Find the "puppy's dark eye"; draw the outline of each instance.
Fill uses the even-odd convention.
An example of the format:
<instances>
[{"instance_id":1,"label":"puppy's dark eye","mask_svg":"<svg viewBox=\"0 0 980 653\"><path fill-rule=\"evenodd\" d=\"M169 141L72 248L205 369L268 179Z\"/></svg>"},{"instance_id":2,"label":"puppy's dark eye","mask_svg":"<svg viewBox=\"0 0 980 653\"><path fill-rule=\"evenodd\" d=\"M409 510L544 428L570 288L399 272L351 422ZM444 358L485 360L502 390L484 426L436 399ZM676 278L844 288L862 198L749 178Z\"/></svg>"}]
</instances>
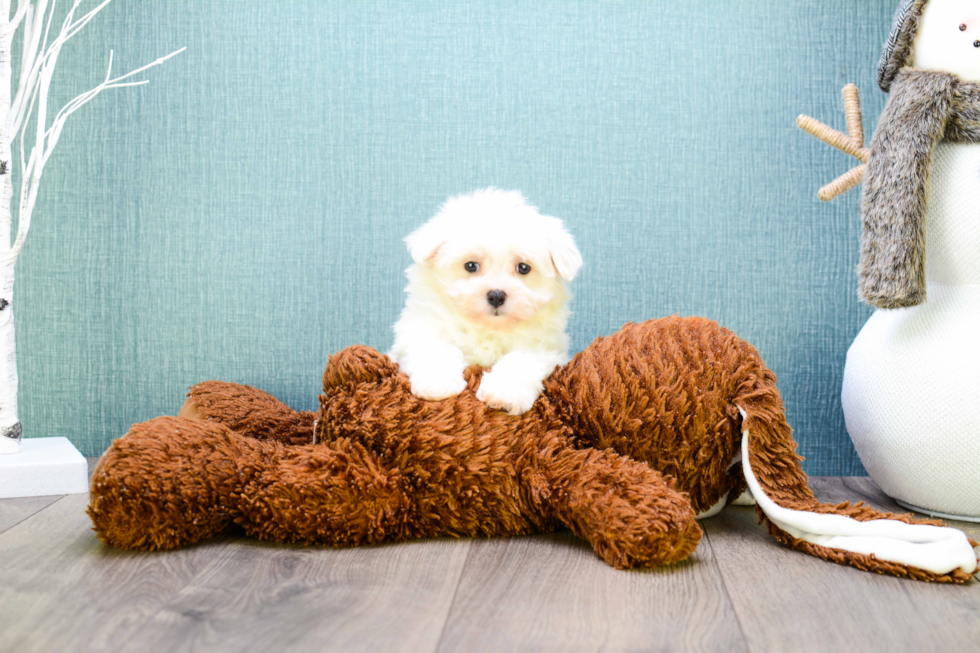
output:
<instances>
[{"instance_id":1,"label":"puppy's dark eye","mask_svg":"<svg viewBox=\"0 0 980 653\"><path fill-rule=\"evenodd\" d=\"M518 273L522 275L526 275L530 273L532 267L526 263L522 262L517 265L517 269Z\"/></svg>"},{"instance_id":2,"label":"puppy's dark eye","mask_svg":"<svg viewBox=\"0 0 980 653\"><path fill-rule=\"evenodd\" d=\"M464 267L467 272L472 273L476 273L480 269L480 265L475 262L471 261L466 263L465 263Z\"/></svg>"},{"instance_id":3,"label":"puppy's dark eye","mask_svg":"<svg viewBox=\"0 0 980 653\"><path fill-rule=\"evenodd\" d=\"M959 26L959 30L962 31L966 31L968 27L967 26L966 24L960 24Z\"/></svg>"}]
</instances>

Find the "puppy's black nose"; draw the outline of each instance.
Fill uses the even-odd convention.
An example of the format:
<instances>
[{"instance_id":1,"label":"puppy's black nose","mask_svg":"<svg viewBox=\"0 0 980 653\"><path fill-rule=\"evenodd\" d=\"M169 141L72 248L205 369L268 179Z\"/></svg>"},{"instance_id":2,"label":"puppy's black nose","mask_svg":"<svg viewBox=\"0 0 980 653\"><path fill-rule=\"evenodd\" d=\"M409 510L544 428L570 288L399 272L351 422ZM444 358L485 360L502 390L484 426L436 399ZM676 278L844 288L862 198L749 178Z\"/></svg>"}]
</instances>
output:
<instances>
[{"instance_id":1,"label":"puppy's black nose","mask_svg":"<svg viewBox=\"0 0 980 653\"><path fill-rule=\"evenodd\" d=\"M487 300L489 304L493 306L494 308L498 308L504 304L506 300L506 292L499 290L493 290L488 292L487 296Z\"/></svg>"}]
</instances>

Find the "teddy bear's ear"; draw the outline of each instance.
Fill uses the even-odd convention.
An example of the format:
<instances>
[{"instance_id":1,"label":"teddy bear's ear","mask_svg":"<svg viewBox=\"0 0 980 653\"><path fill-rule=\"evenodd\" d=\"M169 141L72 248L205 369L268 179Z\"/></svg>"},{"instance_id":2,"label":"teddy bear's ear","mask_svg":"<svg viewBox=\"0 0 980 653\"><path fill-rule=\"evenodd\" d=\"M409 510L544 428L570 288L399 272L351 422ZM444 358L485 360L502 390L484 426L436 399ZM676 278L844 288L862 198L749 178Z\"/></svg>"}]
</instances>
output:
<instances>
[{"instance_id":1,"label":"teddy bear's ear","mask_svg":"<svg viewBox=\"0 0 980 653\"><path fill-rule=\"evenodd\" d=\"M571 235L560 226L550 241L550 250L551 260L559 276L567 281L572 281L582 266L582 257Z\"/></svg>"},{"instance_id":2,"label":"teddy bear's ear","mask_svg":"<svg viewBox=\"0 0 980 653\"><path fill-rule=\"evenodd\" d=\"M430 221L417 229L404 239L413 261L418 264L429 263L434 259L445 242L445 234Z\"/></svg>"}]
</instances>

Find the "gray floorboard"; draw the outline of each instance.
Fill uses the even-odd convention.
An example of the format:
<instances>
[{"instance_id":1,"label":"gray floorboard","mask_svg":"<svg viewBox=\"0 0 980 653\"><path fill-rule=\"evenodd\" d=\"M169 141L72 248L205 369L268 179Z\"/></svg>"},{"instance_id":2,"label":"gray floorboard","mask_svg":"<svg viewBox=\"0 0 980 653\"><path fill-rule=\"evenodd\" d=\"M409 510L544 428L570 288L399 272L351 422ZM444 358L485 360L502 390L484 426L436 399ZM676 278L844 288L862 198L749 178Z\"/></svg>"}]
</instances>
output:
<instances>
[{"instance_id":1,"label":"gray floorboard","mask_svg":"<svg viewBox=\"0 0 980 653\"><path fill-rule=\"evenodd\" d=\"M585 542L566 532L552 535L475 542L460 583L439 651L598 651L646 650L667 651L746 651L731 604L724 591L709 543L703 540L692 558L676 566L652 570L618 571L605 564Z\"/></svg>"},{"instance_id":2,"label":"gray floorboard","mask_svg":"<svg viewBox=\"0 0 980 653\"><path fill-rule=\"evenodd\" d=\"M128 651L342 651L434 651L439 639L471 544L469 540L440 540L341 550L283 546L240 540L218 551L217 562L172 598L122 649Z\"/></svg>"},{"instance_id":3,"label":"gray floorboard","mask_svg":"<svg viewBox=\"0 0 980 653\"><path fill-rule=\"evenodd\" d=\"M620 572L607 567L584 542L567 533L491 540L439 540L342 550L271 545L231 536L175 552L140 554L106 548L97 541L85 512L86 494L34 501L0 500L0 651L195 651L518 650L605 651L632 650L695 651L975 651L980 640L980 584L941 586L869 574L790 551L769 539L750 508L731 508L703 523L707 535L690 561L668 569ZM824 501L861 500L892 511L900 510L867 479L814 478L811 484ZM977 537L976 524L956 524Z\"/></svg>"},{"instance_id":4,"label":"gray floorboard","mask_svg":"<svg viewBox=\"0 0 980 653\"><path fill-rule=\"evenodd\" d=\"M872 574L828 562L788 549L769 538L751 508L730 508L704 523L750 651L976 651L980 625L980 585L976 580L965 586L936 585ZM868 479L811 479L811 484L817 495L824 501L864 500L877 507L904 512L876 490Z\"/></svg>"},{"instance_id":5,"label":"gray floorboard","mask_svg":"<svg viewBox=\"0 0 980 653\"><path fill-rule=\"evenodd\" d=\"M58 496L26 497L0 500L0 534L61 499L63 495Z\"/></svg>"},{"instance_id":6,"label":"gray floorboard","mask_svg":"<svg viewBox=\"0 0 980 653\"><path fill-rule=\"evenodd\" d=\"M214 562L215 554L224 544L220 541L178 551L154 554L125 552L105 547L96 539L85 511L88 494L67 496L0 535L0 602L3 624L0 633L0 650L50 652L55 651L114 650L140 630L144 622L158 612L167 599L181 589L195 576Z\"/></svg>"}]
</instances>

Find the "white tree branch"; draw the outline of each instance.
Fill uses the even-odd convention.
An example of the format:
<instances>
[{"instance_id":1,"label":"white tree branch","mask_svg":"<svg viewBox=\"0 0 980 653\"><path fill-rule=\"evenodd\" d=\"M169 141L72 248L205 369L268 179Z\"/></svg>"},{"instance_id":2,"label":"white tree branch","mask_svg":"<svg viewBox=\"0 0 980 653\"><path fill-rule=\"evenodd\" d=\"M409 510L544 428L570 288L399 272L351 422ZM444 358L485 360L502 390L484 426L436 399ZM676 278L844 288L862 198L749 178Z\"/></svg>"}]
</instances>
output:
<instances>
[{"instance_id":1,"label":"white tree branch","mask_svg":"<svg viewBox=\"0 0 980 653\"><path fill-rule=\"evenodd\" d=\"M0 159L6 166L6 174L0 174L0 454L17 453L22 430L17 414L17 387L16 345L12 304L16 261L28 235L44 168L59 141L66 122L70 116L105 90L146 84L145 80L127 80L183 51L179 50L119 77L112 78L112 51L105 77L98 86L75 97L57 112L48 125L49 93L53 76L62 47L91 21L112 0L99 0L94 8L75 18L83 0L73 0L59 28L52 30L58 0L17 0L17 10L10 17L12 0L0 0ZM10 245L10 234L13 218L11 208L14 192L12 184L12 144L19 137L21 175L18 207L16 240ZM16 86L13 94L12 46L16 30L22 24L24 29L21 60Z\"/></svg>"},{"instance_id":2,"label":"white tree branch","mask_svg":"<svg viewBox=\"0 0 980 653\"><path fill-rule=\"evenodd\" d=\"M18 134L25 118L25 104L27 98L37 87L38 76L49 58L57 58L62 46L98 14L112 0L105 0L76 21L70 22L82 0L75 0L62 27L61 32L51 44L47 45L48 31L44 31L44 47L40 43L41 29L47 0L38 0L38 5L35 11L35 22L29 52L25 32L25 56L22 63L17 92L12 102L10 119L13 120L11 134ZM56 2L52 2L47 26L49 30L53 18Z\"/></svg>"},{"instance_id":3,"label":"white tree branch","mask_svg":"<svg viewBox=\"0 0 980 653\"><path fill-rule=\"evenodd\" d=\"M112 0L105 0L75 21L73 15L83 0L75 0L66 17L57 36L48 45L48 38L57 2L53 0L47 9L47 0L39 0L35 11L30 7L24 10L24 19L33 20L29 34L25 27L25 44L29 35L32 45L25 52L17 94L11 104L11 111L8 120L9 133L15 138L19 136L22 175L16 239L9 251L0 254L0 264L15 260L22 249L29 231L43 169L58 143L65 124L70 116L105 90L147 84L147 80L128 82L124 81L164 62L187 49L180 49L116 78L112 78L112 65L114 53L110 50L107 72L102 83L74 98L58 111L50 125L47 124L48 96L52 78L62 46ZM34 130L33 145L25 161L27 133L32 117ZM44 13L48 14L45 26ZM41 39L42 26L45 35Z\"/></svg>"},{"instance_id":4,"label":"white tree branch","mask_svg":"<svg viewBox=\"0 0 980 653\"><path fill-rule=\"evenodd\" d=\"M6 36L14 33L19 26L21 22L27 15L30 5L28 0L18 0L18 7L16 12L4 30L2 35Z\"/></svg>"}]
</instances>

